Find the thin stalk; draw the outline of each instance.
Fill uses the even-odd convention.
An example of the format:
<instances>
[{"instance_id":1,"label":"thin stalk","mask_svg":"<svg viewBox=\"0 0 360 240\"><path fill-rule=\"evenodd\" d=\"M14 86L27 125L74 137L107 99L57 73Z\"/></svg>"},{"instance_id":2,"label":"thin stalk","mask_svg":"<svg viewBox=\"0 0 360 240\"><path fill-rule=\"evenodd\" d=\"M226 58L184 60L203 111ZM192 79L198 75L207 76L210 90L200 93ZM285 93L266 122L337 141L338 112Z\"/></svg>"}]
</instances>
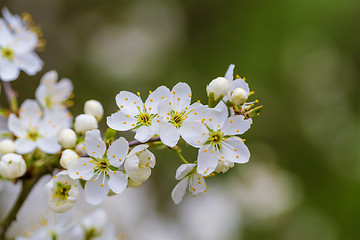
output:
<instances>
[{"instance_id":1,"label":"thin stalk","mask_svg":"<svg viewBox=\"0 0 360 240\"><path fill-rule=\"evenodd\" d=\"M186 161L186 160L181 153L181 149L178 147L174 147L170 149L174 150L172 151L175 152L178 156L185 164L189 164L190 163Z\"/></svg>"},{"instance_id":2,"label":"thin stalk","mask_svg":"<svg viewBox=\"0 0 360 240\"><path fill-rule=\"evenodd\" d=\"M18 109L17 93L12 89L10 82L7 82L3 81L4 90L5 90L7 98L9 105L10 108L12 112L17 113Z\"/></svg>"},{"instance_id":3,"label":"thin stalk","mask_svg":"<svg viewBox=\"0 0 360 240\"><path fill-rule=\"evenodd\" d=\"M134 141L129 142L129 146L131 147L136 146L142 144L150 143L152 142L156 142L160 141L160 137L154 137L148 140L148 141L143 143L137 140L132 140Z\"/></svg>"}]
</instances>

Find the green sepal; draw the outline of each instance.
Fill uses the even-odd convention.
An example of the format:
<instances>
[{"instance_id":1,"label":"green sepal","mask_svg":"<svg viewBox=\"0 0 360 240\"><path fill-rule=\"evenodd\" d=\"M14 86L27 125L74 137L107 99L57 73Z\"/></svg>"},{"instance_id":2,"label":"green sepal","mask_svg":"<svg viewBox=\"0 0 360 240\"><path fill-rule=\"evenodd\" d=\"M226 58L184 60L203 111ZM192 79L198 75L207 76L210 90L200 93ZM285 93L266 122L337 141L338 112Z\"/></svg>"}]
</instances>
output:
<instances>
[{"instance_id":1,"label":"green sepal","mask_svg":"<svg viewBox=\"0 0 360 240\"><path fill-rule=\"evenodd\" d=\"M108 128L105 133L105 142L110 141L108 142L112 142L114 140L116 133L116 131L112 129Z\"/></svg>"},{"instance_id":2,"label":"green sepal","mask_svg":"<svg viewBox=\"0 0 360 240\"><path fill-rule=\"evenodd\" d=\"M209 108L213 108L223 99L223 95L222 95L217 99L215 99L214 92L210 92L212 93L209 93L208 98L208 104Z\"/></svg>"},{"instance_id":3,"label":"green sepal","mask_svg":"<svg viewBox=\"0 0 360 240\"><path fill-rule=\"evenodd\" d=\"M258 116L259 113L263 107L263 105L262 105L260 106L259 106L249 111L244 114L245 118L253 118L257 116Z\"/></svg>"}]
</instances>

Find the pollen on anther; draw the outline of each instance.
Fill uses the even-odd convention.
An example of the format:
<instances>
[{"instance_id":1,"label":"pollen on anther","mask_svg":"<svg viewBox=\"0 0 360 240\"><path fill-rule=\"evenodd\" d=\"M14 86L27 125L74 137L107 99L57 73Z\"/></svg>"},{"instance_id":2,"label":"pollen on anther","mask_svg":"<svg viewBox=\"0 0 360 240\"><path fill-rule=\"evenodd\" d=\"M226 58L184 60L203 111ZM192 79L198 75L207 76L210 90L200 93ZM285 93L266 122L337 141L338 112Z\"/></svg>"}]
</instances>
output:
<instances>
[{"instance_id":1,"label":"pollen on anther","mask_svg":"<svg viewBox=\"0 0 360 240\"><path fill-rule=\"evenodd\" d=\"M192 97L191 93L190 95L189 93L189 97Z\"/></svg>"},{"instance_id":2,"label":"pollen on anther","mask_svg":"<svg viewBox=\"0 0 360 240\"><path fill-rule=\"evenodd\" d=\"M126 117L129 117L129 115L126 115Z\"/></svg>"},{"instance_id":3,"label":"pollen on anther","mask_svg":"<svg viewBox=\"0 0 360 240\"><path fill-rule=\"evenodd\" d=\"M161 120L157 120L158 124L160 121Z\"/></svg>"},{"instance_id":4,"label":"pollen on anther","mask_svg":"<svg viewBox=\"0 0 360 240\"><path fill-rule=\"evenodd\" d=\"M209 118L209 121L212 121L212 118Z\"/></svg>"},{"instance_id":5,"label":"pollen on anther","mask_svg":"<svg viewBox=\"0 0 360 240\"><path fill-rule=\"evenodd\" d=\"M77 176L79 173L80 172L76 172Z\"/></svg>"},{"instance_id":6,"label":"pollen on anther","mask_svg":"<svg viewBox=\"0 0 360 240\"><path fill-rule=\"evenodd\" d=\"M115 158L115 155L112 155L113 158Z\"/></svg>"},{"instance_id":7,"label":"pollen on anther","mask_svg":"<svg viewBox=\"0 0 360 240\"><path fill-rule=\"evenodd\" d=\"M137 92L137 95L140 96L140 92Z\"/></svg>"},{"instance_id":8,"label":"pollen on anther","mask_svg":"<svg viewBox=\"0 0 360 240\"><path fill-rule=\"evenodd\" d=\"M97 147L98 148L101 146L98 144Z\"/></svg>"},{"instance_id":9,"label":"pollen on anther","mask_svg":"<svg viewBox=\"0 0 360 240\"><path fill-rule=\"evenodd\" d=\"M123 108L123 105L121 105L120 108Z\"/></svg>"},{"instance_id":10,"label":"pollen on anther","mask_svg":"<svg viewBox=\"0 0 360 240\"><path fill-rule=\"evenodd\" d=\"M153 93L151 92L153 91L149 91L149 94Z\"/></svg>"},{"instance_id":11,"label":"pollen on anther","mask_svg":"<svg viewBox=\"0 0 360 240\"><path fill-rule=\"evenodd\" d=\"M233 123L233 120L230 120L230 123Z\"/></svg>"},{"instance_id":12,"label":"pollen on anther","mask_svg":"<svg viewBox=\"0 0 360 240\"><path fill-rule=\"evenodd\" d=\"M120 158L119 161L120 162L123 160Z\"/></svg>"},{"instance_id":13,"label":"pollen on anther","mask_svg":"<svg viewBox=\"0 0 360 240\"><path fill-rule=\"evenodd\" d=\"M239 133L239 130L237 130L237 133Z\"/></svg>"},{"instance_id":14,"label":"pollen on anther","mask_svg":"<svg viewBox=\"0 0 360 240\"><path fill-rule=\"evenodd\" d=\"M235 151L237 151L236 147L234 150Z\"/></svg>"},{"instance_id":15,"label":"pollen on anther","mask_svg":"<svg viewBox=\"0 0 360 240\"><path fill-rule=\"evenodd\" d=\"M136 101L134 101L134 104L136 104Z\"/></svg>"},{"instance_id":16,"label":"pollen on anther","mask_svg":"<svg viewBox=\"0 0 360 240\"><path fill-rule=\"evenodd\" d=\"M136 124L132 124L133 128L135 125Z\"/></svg>"},{"instance_id":17,"label":"pollen on anther","mask_svg":"<svg viewBox=\"0 0 360 240\"><path fill-rule=\"evenodd\" d=\"M224 156L221 156L221 159L224 159Z\"/></svg>"},{"instance_id":18,"label":"pollen on anther","mask_svg":"<svg viewBox=\"0 0 360 240\"><path fill-rule=\"evenodd\" d=\"M166 97L162 96L162 100L163 99Z\"/></svg>"},{"instance_id":19,"label":"pollen on anther","mask_svg":"<svg viewBox=\"0 0 360 240\"><path fill-rule=\"evenodd\" d=\"M92 153L95 154L95 152Z\"/></svg>"},{"instance_id":20,"label":"pollen on anther","mask_svg":"<svg viewBox=\"0 0 360 240\"><path fill-rule=\"evenodd\" d=\"M84 166L86 166L86 163L83 163Z\"/></svg>"},{"instance_id":21,"label":"pollen on anther","mask_svg":"<svg viewBox=\"0 0 360 240\"><path fill-rule=\"evenodd\" d=\"M202 133L202 135L205 135L205 133Z\"/></svg>"},{"instance_id":22,"label":"pollen on anther","mask_svg":"<svg viewBox=\"0 0 360 240\"><path fill-rule=\"evenodd\" d=\"M173 90L173 94L176 94L175 90L174 92Z\"/></svg>"},{"instance_id":23,"label":"pollen on anther","mask_svg":"<svg viewBox=\"0 0 360 240\"><path fill-rule=\"evenodd\" d=\"M200 100L197 100L198 103L200 103Z\"/></svg>"},{"instance_id":24,"label":"pollen on anther","mask_svg":"<svg viewBox=\"0 0 360 240\"><path fill-rule=\"evenodd\" d=\"M204 148L203 152L207 152L206 148L205 150Z\"/></svg>"},{"instance_id":25,"label":"pollen on anther","mask_svg":"<svg viewBox=\"0 0 360 240\"><path fill-rule=\"evenodd\" d=\"M125 120L123 123L124 124L126 124Z\"/></svg>"},{"instance_id":26,"label":"pollen on anther","mask_svg":"<svg viewBox=\"0 0 360 240\"><path fill-rule=\"evenodd\" d=\"M56 174L54 177L55 178L57 178Z\"/></svg>"},{"instance_id":27,"label":"pollen on anther","mask_svg":"<svg viewBox=\"0 0 360 240\"><path fill-rule=\"evenodd\" d=\"M113 171L114 174L116 174L116 171Z\"/></svg>"},{"instance_id":28,"label":"pollen on anther","mask_svg":"<svg viewBox=\"0 0 360 240\"><path fill-rule=\"evenodd\" d=\"M92 182L94 182L94 179L92 179Z\"/></svg>"},{"instance_id":29,"label":"pollen on anther","mask_svg":"<svg viewBox=\"0 0 360 240\"><path fill-rule=\"evenodd\" d=\"M178 101L180 101L180 98L177 98Z\"/></svg>"},{"instance_id":30,"label":"pollen on anther","mask_svg":"<svg viewBox=\"0 0 360 240\"><path fill-rule=\"evenodd\" d=\"M197 112L194 112L194 115L197 115Z\"/></svg>"},{"instance_id":31,"label":"pollen on anther","mask_svg":"<svg viewBox=\"0 0 360 240\"><path fill-rule=\"evenodd\" d=\"M83 146L82 149L85 150L85 146Z\"/></svg>"},{"instance_id":32,"label":"pollen on anther","mask_svg":"<svg viewBox=\"0 0 360 240\"><path fill-rule=\"evenodd\" d=\"M101 187L104 187L104 184L101 184Z\"/></svg>"},{"instance_id":33,"label":"pollen on anther","mask_svg":"<svg viewBox=\"0 0 360 240\"><path fill-rule=\"evenodd\" d=\"M125 98L126 101L128 101L128 98Z\"/></svg>"},{"instance_id":34,"label":"pollen on anther","mask_svg":"<svg viewBox=\"0 0 360 240\"><path fill-rule=\"evenodd\" d=\"M170 105L173 103L169 102L169 106Z\"/></svg>"},{"instance_id":35,"label":"pollen on anther","mask_svg":"<svg viewBox=\"0 0 360 240\"><path fill-rule=\"evenodd\" d=\"M153 102L153 99L150 99L150 102Z\"/></svg>"},{"instance_id":36,"label":"pollen on anther","mask_svg":"<svg viewBox=\"0 0 360 240\"><path fill-rule=\"evenodd\" d=\"M200 143L200 140L196 141L199 143Z\"/></svg>"}]
</instances>

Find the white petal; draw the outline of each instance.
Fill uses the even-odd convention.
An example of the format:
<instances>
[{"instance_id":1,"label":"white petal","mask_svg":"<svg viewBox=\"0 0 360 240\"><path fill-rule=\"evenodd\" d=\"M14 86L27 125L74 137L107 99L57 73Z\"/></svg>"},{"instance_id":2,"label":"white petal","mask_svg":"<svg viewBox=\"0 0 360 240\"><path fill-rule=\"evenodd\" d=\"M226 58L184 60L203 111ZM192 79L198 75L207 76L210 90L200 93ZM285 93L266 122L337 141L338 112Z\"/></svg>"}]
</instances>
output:
<instances>
[{"instance_id":1,"label":"white petal","mask_svg":"<svg viewBox=\"0 0 360 240\"><path fill-rule=\"evenodd\" d=\"M53 71L50 71L44 74L42 78L41 79L41 84L48 85L50 85L56 82L58 78L58 74L55 70L51 70Z\"/></svg>"},{"instance_id":2,"label":"white petal","mask_svg":"<svg viewBox=\"0 0 360 240\"><path fill-rule=\"evenodd\" d=\"M131 129L134 128L137 122L137 120L132 116L124 112L120 111L115 113L114 113L110 116L107 117L107 125L111 128L118 131L126 131Z\"/></svg>"},{"instance_id":3,"label":"white petal","mask_svg":"<svg viewBox=\"0 0 360 240\"><path fill-rule=\"evenodd\" d=\"M0 57L0 79L4 81L11 81L17 79L19 75L20 71L16 65L14 63Z\"/></svg>"},{"instance_id":4,"label":"white petal","mask_svg":"<svg viewBox=\"0 0 360 240\"><path fill-rule=\"evenodd\" d=\"M191 90L188 84L181 82L175 85L172 90L171 93L173 95L173 99L174 109L176 111L181 112L185 110L185 107L189 107L191 102Z\"/></svg>"},{"instance_id":5,"label":"white petal","mask_svg":"<svg viewBox=\"0 0 360 240\"><path fill-rule=\"evenodd\" d=\"M39 149L46 153L53 154L58 153L61 149L61 147L59 143L58 144L58 139L55 137L49 137L45 138L37 140L37 145Z\"/></svg>"},{"instance_id":6,"label":"white petal","mask_svg":"<svg viewBox=\"0 0 360 240\"><path fill-rule=\"evenodd\" d=\"M226 72L224 77L231 83L233 80L233 73L235 66L234 64L230 64Z\"/></svg>"},{"instance_id":7,"label":"white petal","mask_svg":"<svg viewBox=\"0 0 360 240\"><path fill-rule=\"evenodd\" d=\"M133 148L128 155L128 156L135 155L135 154L140 152L143 151L149 147L148 145L144 144L140 145L139 145Z\"/></svg>"},{"instance_id":8,"label":"white petal","mask_svg":"<svg viewBox=\"0 0 360 240\"><path fill-rule=\"evenodd\" d=\"M208 146L204 146L199 149L197 160L198 162L197 172L204 176L208 175L214 171L220 158L218 151L217 151L213 146L209 145Z\"/></svg>"},{"instance_id":9,"label":"white petal","mask_svg":"<svg viewBox=\"0 0 360 240\"><path fill-rule=\"evenodd\" d=\"M192 194L195 195L199 193L205 192L209 189L206 186L205 180L203 176L199 176L201 175L194 173L190 179L189 184L189 185L192 190Z\"/></svg>"},{"instance_id":10,"label":"white petal","mask_svg":"<svg viewBox=\"0 0 360 240\"><path fill-rule=\"evenodd\" d=\"M221 160L226 160L232 162L240 163L244 163L248 162L250 157L250 153L247 147L240 138L236 137L232 137L223 142L224 143L220 153L220 154L225 158Z\"/></svg>"},{"instance_id":11,"label":"white petal","mask_svg":"<svg viewBox=\"0 0 360 240\"><path fill-rule=\"evenodd\" d=\"M188 118L186 120L200 121L203 119L205 119L206 115L209 110L209 108L200 103L196 102L189 107L189 112L190 110L192 111L188 114Z\"/></svg>"},{"instance_id":12,"label":"white petal","mask_svg":"<svg viewBox=\"0 0 360 240\"><path fill-rule=\"evenodd\" d=\"M184 121L181 128L179 130L182 137L186 142L192 146L197 147L201 147L208 140L209 136L209 131L205 125L200 122L196 121Z\"/></svg>"},{"instance_id":13,"label":"white petal","mask_svg":"<svg viewBox=\"0 0 360 240\"><path fill-rule=\"evenodd\" d=\"M137 182L143 182L147 180L151 174L151 170L149 167L139 168L139 158L135 155L133 155L127 159L125 163L125 169L127 173L131 179Z\"/></svg>"},{"instance_id":14,"label":"white petal","mask_svg":"<svg viewBox=\"0 0 360 240\"><path fill-rule=\"evenodd\" d=\"M24 101L20 108L20 118L22 122L27 122L29 123L29 127L34 126L38 126L40 121L42 112L40 108L38 103L34 100L29 100L29 99Z\"/></svg>"},{"instance_id":15,"label":"white petal","mask_svg":"<svg viewBox=\"0 0 360 240\"><path fill-rule=\"evenodd\" d=\"M8 127L11 132L18 137L25 137L27 133L26 132L22 124L22 122L15 114L11 114L9 117L8 122Z\"/></svg>"},{"instance_id":16,"label":"white petal","mask_svg":"<svg viewBox=\"0 0 360 240\"><path fill-rule=\"evenodd\" d=\"M143 126L136 130L136 134L134 138L139 141L143 143L147 141L151 138L156 134L156 130L153 126L147 127L148 126Z\"/></svg>"},{"instance_id":17,"label":"white petal","mask_svg":"<svg viewBox=\"0 0 360 240\"><path fill-rule=\"evenodd\" d=\"M127 140L124 138L122 137L114 141L108 149L107 153L107 157L111 165L112 165L116 167L120 167L120 166L124 161L128 153L129 148L129 144Z\"/></svg>"},{"instance_id":18,"label":"white petal","mask_svg":"<svg viewBox=\"0 0 360 240\"><path fill-rule=\"evenodd\" d=\"M184 178L186 179L181 180L175 187L172 192L172 198L175 204L177 204L181 202L184 196L189 182L188 178Z\"/></svg>"},{"instance_id":19,"label":"white petal","mask_svg":"<svg viewBox=\"0 0 360 240\"><path fill-rule=\"evenodd\" d=\"M101 140L100 132L97 128L96 130L88 131L86 132L85 141L85 149L89 156L91 156L98 159L103 157L104 154L106 150L106 146L102 139Z\"/></svg>"},{"instance_id":20,"label":"white petal","mask_svg":"<svg viewBox=\"0 0 360 240\"><path fill-rule=\"evenodd\" d=\"M238 135L242 134L247 131L250 127L252 122L252 119L250 118L245 120L243 116L241 115L236 115L231 117L230 117L225 121L224 125L221 130L223 131L225 135Z\"/></svg>"},{"instance_id":21,"label":"white petal","mask_svg":"<svg viewBox=\"0 0 360 240\"><path fill-rule=\"evenodd\" d=\"M32 76L34 75L42 69L43 65L43 63L41 59L34 53L27 53L29 54L20 55L16 56L14 60L14 61L20 68L21 69L29 75Z\"/></svg>"},{"instance_id":22,"label":"white petal","mask_svg":"<svg viewBox=\"0 0 360 240\"><path fill-rule=\"evenodd\" d=\"M224 102L220 101L215 108L209 110L206 117L205 121L209 128L213 130L217 130L221 128L224 122L228 116L228 109Z\"/></svg>"},{"instance_id":23,"label":"white petal","mask_svg":"<svg viewBox=\"0 0 360 240\"><path fill-rule=\"evenodd\" d=\"M36 47L38 39L36 33L29 31L22 31L20 32L15 34L15 36L12 46L14 48L14 52L17 54L23 54L33 51L34 47Z\"/></svg>"},{"instance_id":24,"label":"white petal","mask_svg":"<svg viewBox=\"0 0 360 240\"><path fill-rule=\"evenodd\" d=\"M15 149L17 153L22 154L26 154L32 152L36 147L36 143L28 139L24 138L20 138L15 141Z\"/></svg>"},{"instance_id":25,"label":"white petal","mask_svg":"<svg viewBox=\"0 0 360 240\"><path fill-rule=\"evenodd\" d=\"M145 103L147 110L152 114L157 114L158 112L158 105L162 102L166 100L170 96L170 92L168 88L164 86L159 86L155 91L150 94L149 95Z\"/></svg>"},{"instance_id":26,"label":"white petal","mask_svg":"<svg viewBox=\"0 0 360 240\"><path fill-rule=\"evenodd\" d=\"M176 177L174 177L178 180L182 179L194 169L195 166L196 168L196 164L183 164L177 169L176 173Z\"/></svg>"},{"instance_id":27,"label":"white petal","mask_svg":"<svg viewBox=\"0 0 360 240\"><path fill-rule=\"evenodd\" d=\"M4 47L12 43L14 38L13 34L12 34L7 26L7 25L4 20L0 18L0 46Z\"/></svg>"},{"instance_id":28,"label":"white petal","mask_svg":"<svg viewBox=\"0 0 360 240\"><path fill-rule=\"evenodd\" d=\"M109 192L108 180L106 177L104 173L103 172L100 176L94 175L92 179L88 181L86 182L85 187L85 198L87 202L94 205L98 205L99 204L105 199Z\"/></svg>"},{"instance_id":29,"label":"white petal","mask_svg":"<svg viewBox=\"0 0 360 240\"><path fill-rule=\"evenodd\" d=\"M121 172L122 171L118 171L115 173L110 171L109 174L109 179L108 184L111 190L116 193L119 194L125 190L127 186L128 180L128 175Z\"/></svg>"},{"instance_id":30,"label":"white petal","mask_svg":"<svg viewBox=\"0 0 360 240\"><path fill-rule=\"evenodd\" d=\"M166 145L170 147L174 147L177 143L180 137L180 133L178 128L176 128L173 124L167 123L165 123L160 125L160 129L159 133L161 141Z\"/></svg>"},{"instance_id":31,"label":"white petal","mask_svg":"<svg viewBox=\"0 0 360 240\"><path fill-rule=\"evenodd\" d=\"M70 96L73 90L73 86L72 81L66 78L63 78L58 82L56 86L56 91L55 89L53 97L55 101L60 103L68 99Z\"/></svg>"},{"instance_id":32,"label":"white petal","mask_svg":"<svg viewBox=\"0 0 360 240\"><path fill-rule=\"evenodd\" d=\"M130 92L126 91L121 91L116 97L116 102L121 111L123 111L127 114L134 116L138 115L139 113L139 107L142 111L143 107L143 103L141 99L136 95Z\"/></svg>"},{"instance_id":33,"label":"white petal","mask_svg":"<svg viewBox=\"0 0 360 240\"><path fill-rule=\"evenodd\" d=\"M93 169L96 165L93 163L91 162L94 161L90 158L82 158L78 159L75 159L71 161L67 164L69 175L72 179L78 179L80 178L85 180L89 180L94 174L94 169Z\"/></svg>"}]
</instances>

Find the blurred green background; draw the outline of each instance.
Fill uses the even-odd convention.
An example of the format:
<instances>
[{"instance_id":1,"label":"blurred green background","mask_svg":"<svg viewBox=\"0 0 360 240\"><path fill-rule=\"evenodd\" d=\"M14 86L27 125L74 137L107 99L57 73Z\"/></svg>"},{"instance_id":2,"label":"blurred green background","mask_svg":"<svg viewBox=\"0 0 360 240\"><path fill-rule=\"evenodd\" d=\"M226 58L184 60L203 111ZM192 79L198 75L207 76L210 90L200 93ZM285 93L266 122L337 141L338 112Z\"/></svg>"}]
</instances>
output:
<instances>
[{"instance_id":1,"label":"blurred green background","mask_svg":"<svg viewBox=\"0 0 360 240\"><path fill-rule=\"evenodd\" d=\"M34 92L43 73L53 69L57 70L60 76L72 79L75 89L75 105L71 109L74 115L80 114L85 100L96 99L103 103L106 117L117 110L114 99L119 90L140 91L145 99L147 92L161 85L171 88L179 81L188 83L192 88L194 101L199 99L206 104L206 85L213 79L224 74L229 64L236 64L235 72L247 80L257 99L265 106L259 117L255 118L252 128L245 134L246 142L252 154L250 162L244 165L237 165L226 174L217 176L208 180L210 188L223 189L225 197L233 191L237 192L234 212L242 216L230 224L236 226L221 237L206 238L214 239L360 239L360 203L359 72L359 49L360 37L359 0L301 0L291 1L281 0L231 1L94 1L2 0L0 6L7 6L12 13L29 12L41 27L47 42L46 49L39 54L45 63L43 71L32 78L24 74L13 83L22 101L26 98L34 98ZM159 215L166 219L177 219L179 206L173 204L170 197L171 191L175 184L174 174L180 163L171 151L155 151L157 158L157 165L145 187L151 189L152 195L156 200L154 206ZM184 153L188 160L195 160L197 151L189 147ZM192 202L212 197L211 192L198 199L187 199ZM218 205L227 204L220 200L208 210L216 209ZM132 140L133 135L127 133L126 138ZM101 124L105 130L105 120Z\"/></svg>"}]
</instances>

